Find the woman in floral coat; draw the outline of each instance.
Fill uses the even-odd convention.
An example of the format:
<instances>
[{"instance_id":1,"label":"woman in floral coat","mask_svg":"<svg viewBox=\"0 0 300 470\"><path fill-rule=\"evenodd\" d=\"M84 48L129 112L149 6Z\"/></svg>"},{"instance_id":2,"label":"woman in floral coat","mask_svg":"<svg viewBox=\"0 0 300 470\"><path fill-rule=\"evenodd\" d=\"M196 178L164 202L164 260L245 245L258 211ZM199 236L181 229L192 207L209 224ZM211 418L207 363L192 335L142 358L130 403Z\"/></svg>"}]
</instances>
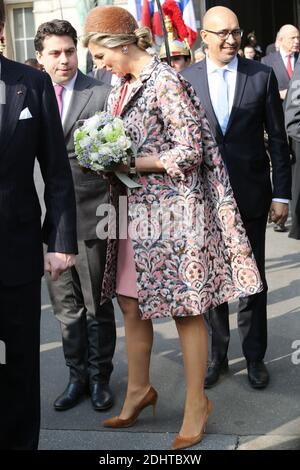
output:
<instances>
[{"instance_id":1,"label":"woman in floral coat","mask_svg":"<svg viewBox=\"0 0 300 470\"><path fill-rule=\"evenodd\" d=\"M128 387L125 401L120 415L105 421L104 425L110 427L127 427L133 425L142 409L156 404L157 393L150 384L149 369L153 335L152 319L171 317L175 320L181 344L186 382L186 398L183 422L180 431L172 445L173 449L188 447L202 440L205 425L211 410L211 404L204 393L204 380L207 363L207 333L202 314L209 309L234 298L256 293L261 290L261 281L220 154L211 133L203 110L190 85L171 68L146 52L151 43L151 36L148 28L139 28L134 18L124 9L117 7L96 7L87 17L85 43L89 48L95 61L122 77L121 83L112 90L107 108L113 115L120 115L136 149L136 175L132 177L141 186L127 191L128 205L129 237L118 227L123 233L120 240L109 239L107 260L102 290L102 301L118 294L118 301L124 315L126 341L128 358ZM119 197L122 193L119 185L113 185L112 196L118 209L124 206ZM119 169L124 172L134 171L128 166Z\"/></svg>"}]
</instances>

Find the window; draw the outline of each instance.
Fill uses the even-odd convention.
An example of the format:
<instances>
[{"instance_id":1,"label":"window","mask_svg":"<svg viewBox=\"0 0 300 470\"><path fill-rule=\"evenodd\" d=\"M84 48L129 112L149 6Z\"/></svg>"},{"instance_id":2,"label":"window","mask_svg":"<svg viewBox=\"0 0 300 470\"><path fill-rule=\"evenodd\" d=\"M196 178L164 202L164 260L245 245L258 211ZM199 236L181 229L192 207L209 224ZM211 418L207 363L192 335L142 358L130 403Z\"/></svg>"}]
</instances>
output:
<instances>
[{"instance_id":1,"label":"window","mask_svg":"<svg viewBox=\"0 0 300 470\"><path fill-rule=\"evenodd\" d=\"M13 31L15 54L15 59L18 61L23 63L26 59L30 58L35 57L34 42L35 31L33 11L32 7L17 7L13 9Z\"/></svg>"}]
</instances>

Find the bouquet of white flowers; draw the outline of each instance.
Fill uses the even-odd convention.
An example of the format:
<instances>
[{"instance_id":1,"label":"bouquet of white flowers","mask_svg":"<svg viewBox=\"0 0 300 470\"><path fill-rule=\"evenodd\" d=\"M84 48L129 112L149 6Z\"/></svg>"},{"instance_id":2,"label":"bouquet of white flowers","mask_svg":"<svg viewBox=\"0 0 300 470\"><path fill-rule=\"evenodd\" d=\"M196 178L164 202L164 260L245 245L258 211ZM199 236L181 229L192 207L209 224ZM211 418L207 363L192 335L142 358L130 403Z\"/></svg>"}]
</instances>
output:
<instances>
[{"instance_id":1,"label":"bouquet of white flowers","mask_svg":"<svg viewBox=\"0 0 300 470\"><path fill-rule=\"evenodd\" d=\"M81 126L74 132L75 151L78 162L83 167L96 172L114 172L124 184L131 188L141 186L134 182L126 175L115 170L119 164L127 164L129 156L132 154L132 143L125 131L123 121L118 117L114 117L105 112L99 112L90 118L81 122Z\"/></svg>"}]
</instances>

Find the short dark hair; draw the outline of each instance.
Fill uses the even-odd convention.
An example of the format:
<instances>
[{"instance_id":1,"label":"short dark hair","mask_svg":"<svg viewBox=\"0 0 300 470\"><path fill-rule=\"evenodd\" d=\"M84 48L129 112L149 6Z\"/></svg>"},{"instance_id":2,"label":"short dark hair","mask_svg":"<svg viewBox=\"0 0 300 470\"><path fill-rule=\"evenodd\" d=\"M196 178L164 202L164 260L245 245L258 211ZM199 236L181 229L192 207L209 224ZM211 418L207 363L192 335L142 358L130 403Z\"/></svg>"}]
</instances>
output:
<instances>
[{"instance_id":1,"label":"short dark hair","mask_svg":"<svg viewBox=\"0 0 300 470\"><path fill-rule=\"evenodd\" d=\"M53 35L60 36L69 36L73 41L76 48L77 44L77 33L73 26L68 21L64 20L55 19L55 20L43 23L38 28L34 41L35 50L41 53L44 48L44 42L45 38Z\"/></svg>"},{"instance_id":2,"label":"short dark hair","mask_svg":"<svg viewBox=\"0 0 300 470\"><path fill-rule=\"evenodd\" d=\"M4 0L0 0L0 25L4 25L5 21L5 13Z\"/></svg>"}]
</instances>

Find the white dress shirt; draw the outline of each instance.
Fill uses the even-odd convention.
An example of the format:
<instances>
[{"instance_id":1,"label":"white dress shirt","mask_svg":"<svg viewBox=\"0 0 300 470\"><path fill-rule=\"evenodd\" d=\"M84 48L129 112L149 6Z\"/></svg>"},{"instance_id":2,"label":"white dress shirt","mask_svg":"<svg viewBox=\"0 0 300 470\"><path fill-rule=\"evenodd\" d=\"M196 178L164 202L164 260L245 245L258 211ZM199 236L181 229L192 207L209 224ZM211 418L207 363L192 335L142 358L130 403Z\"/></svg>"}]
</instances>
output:
<instances>
[{"instance_id":1,"label":"white dress shirt","mask_svg":"<svg viewBox=\"0 0 300 470\"><path fill-rule=\"evenodd\" d=\"M295 54L293 53L289 53L285 51L282 49L280 49L280 53L283 61L285 65L286 70L287 68L287 63L289 54L291 57L291 63L292 69L294 72L294 69L296 61Z\"/></svg>"},{"instance_id":2,"label":"white dress shirt","mask_svg":"<svg viewBox=\"0 0 300 470\"><path fill-rule=\"evenodd\" d=\"M63 102L62 109L62 117L61 115L62 124L64 124L68 111L72 97L73 92L75 83L77 78L78 72L77 71L75 75L74 76L70 81L63 85L64 89L62 95L62 104ZM55 85L54 81L52 85Z\"/></svg>"},{"instance_id":3,"label":"white dress shirt","mask_svg":"<svg viewBox=\"0 0 300 470\"><path fill-rule=\"evenodd\" d=\"M228 88L228 94L229 116L232 109L234 99L236 84L237 74L238 60L236 55L233 60L228 64L222 67L228 71L225 75L226 80ZM207 57L207 68L208 82L211 101L214 109L217 109L217 101L218 95L216 92L215 85L217 69L221 68Z\"/></svg>"}]
</instances>

